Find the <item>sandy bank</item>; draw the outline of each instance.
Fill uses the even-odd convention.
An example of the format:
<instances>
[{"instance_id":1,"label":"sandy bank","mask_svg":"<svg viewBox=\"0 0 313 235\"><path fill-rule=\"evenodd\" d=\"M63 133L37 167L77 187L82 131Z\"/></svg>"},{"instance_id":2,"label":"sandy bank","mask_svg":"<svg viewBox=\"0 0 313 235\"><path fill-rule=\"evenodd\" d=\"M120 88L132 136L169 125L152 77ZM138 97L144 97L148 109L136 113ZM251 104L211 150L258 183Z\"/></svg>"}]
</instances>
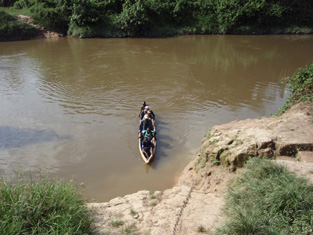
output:
<instances>
[{"instance_id":1,"label":"sandy bank","mask_svg":"<svg viewBox=\"0 0 313 235\"><path fill-rule=\"evenodd\" d=\"M200 229L208 234L212 234L223 219L222 208L224 204L223 196L228 182L243 170L241 167L250 156L257 157L270 156L278 162L285 165L298 174L308 178L313 182L313 109L312 104L298 104L282 116L278 117L268 117L257 119L250 119L228 123L223 125L215 126L211 129L208 136L204 139L200 148L193 159L185 168L178 182L173 188L160 192L140 191L136 193L113 199L108 202L87 204L95 217L96 234L184 234L188 235L199 234Z\"/></svg>"}]
</instances>

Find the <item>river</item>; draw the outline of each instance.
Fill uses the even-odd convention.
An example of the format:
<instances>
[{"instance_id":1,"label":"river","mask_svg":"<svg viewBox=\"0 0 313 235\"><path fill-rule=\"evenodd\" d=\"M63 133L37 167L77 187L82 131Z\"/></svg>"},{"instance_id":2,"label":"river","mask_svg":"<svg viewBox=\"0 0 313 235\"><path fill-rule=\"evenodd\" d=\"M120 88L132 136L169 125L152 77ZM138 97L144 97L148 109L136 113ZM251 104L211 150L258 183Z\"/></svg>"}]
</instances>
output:
<instances>
[{"instance_id":1,"label":"river","mask_svg":"<svg viewBox=\"0 0 313 235\"><path fill-rule=\"evenodd\" d=\"M142 38L94 39L63 38L0 43L0 174L7 176L13 175L16 170L36 175L39 170L63 179L73 179L79 184L84 183L84 197L96 201L104 201L140 190L163 190L174 185L182 170L192 158L199 147L204 136L212 126L235 120L265 116L275 113L286 100L285 85L280 82L283 77L292 75L297 69L313 62L313 35L232 36L228 35L208 35L204 36L183 36L175 38L146 39ZM146 101L156 115L158 134L157 155L151 165L144 165L138 151L138 114L142 101Z\"/></svg>"}]
</instances>

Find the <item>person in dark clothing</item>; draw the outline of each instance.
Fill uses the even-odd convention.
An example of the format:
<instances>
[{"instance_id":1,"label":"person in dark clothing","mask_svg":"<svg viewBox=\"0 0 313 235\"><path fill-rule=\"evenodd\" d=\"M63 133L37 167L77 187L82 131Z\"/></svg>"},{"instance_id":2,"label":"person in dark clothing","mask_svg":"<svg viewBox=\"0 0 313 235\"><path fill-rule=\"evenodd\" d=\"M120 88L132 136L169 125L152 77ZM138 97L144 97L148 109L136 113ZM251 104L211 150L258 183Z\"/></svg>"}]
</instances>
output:
<instances>
[{"instance_id":1,"label":"person in dark clothing","mask_svg":"<svg viewBox=\"0 0 313 235\"><path fill-rule=\"evenodd\" d=\"M152 122L151 119L148 118L148 116L145 116L143 120L141 122L139 126L139 130L138 133L142 133L142 131L147 130L148 126L151 130L154 130L154 127Z\"/></svg>"},{"instance_id":2,"label":"person in dark clothing","mask_svg":"<svg viewBox=\"0 0 313 235\"><path fill-rule=\"evenodd\" d=\"M147 139L152 140L153 137L155 137L155 133L154 130L151 130L150 127L147 127L147 129L142 131L142 134L143 138L149 138Z\"/></svg>"},{"instance_id":3,"label":"person in dark clothing","mask_svg":"<svg viewBox=\"0 0 313 235\"><path fill-rule=\"evenodd\" d=\"M144 102L143 100L142 105L140 109L140 111L138 116L141 120L142 119L141 116L142 112L146 109L145 108L147 105L145 101Z\"/></svg>"},{"instance_id":4,"label":"person in dark clothing","mask_svg":"<svg viewBox=\"0 0 313 235\"><path fill-rule=\"evenodd\" d=\"M153 120L155 120L155 116L153 112L150 108L149 106L145 106L144 110L141 112L141 116L140 116L142 120L143 118L147 113L148 115L148 111L150 111L152 121Z\"/></svg>"},{"instance_id":5,"label":"person in dark clothing","mask_svg":"<svg viewBox=\"0 0 313 235\"><path fill-rule=\"evenodd\" d=\"M154 145L151 140L149 140L146 136L142 142L142 143L141 147L144 154L146 158L149 158L150 154L151 156L153 152Z\"/></svg>"}]
</instances>

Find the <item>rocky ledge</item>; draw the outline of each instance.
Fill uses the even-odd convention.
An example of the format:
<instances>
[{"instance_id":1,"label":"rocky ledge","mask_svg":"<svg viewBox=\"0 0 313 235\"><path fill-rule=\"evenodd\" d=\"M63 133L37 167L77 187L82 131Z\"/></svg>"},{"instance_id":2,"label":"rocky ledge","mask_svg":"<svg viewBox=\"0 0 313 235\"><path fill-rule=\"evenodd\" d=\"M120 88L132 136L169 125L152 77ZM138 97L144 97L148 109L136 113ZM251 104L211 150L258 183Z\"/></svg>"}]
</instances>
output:
<instances>
[{"instance_id":1,"label":"rocky ledge","mask_svg":"<svg viewBox=\"0 0 313 235\"><path fill-rule=\"evenodd\" d=\"M243 170L242 166L249 157L269 157L286 166L300 175L306 177L313 182L313 109L312 104L297 104L283 115L278 117L270 117L229 122L230 123L213 127L204 139L200 148L193 159L185 168L175 187L159 192L140 191L136 193L116 198L104 203L89 203L88 206L95 219L96 234L186 234L190 235L202 232L212 234L223 219L222 208L224 204L223 196L228 182Z\"/></svg>"}]
</instances>

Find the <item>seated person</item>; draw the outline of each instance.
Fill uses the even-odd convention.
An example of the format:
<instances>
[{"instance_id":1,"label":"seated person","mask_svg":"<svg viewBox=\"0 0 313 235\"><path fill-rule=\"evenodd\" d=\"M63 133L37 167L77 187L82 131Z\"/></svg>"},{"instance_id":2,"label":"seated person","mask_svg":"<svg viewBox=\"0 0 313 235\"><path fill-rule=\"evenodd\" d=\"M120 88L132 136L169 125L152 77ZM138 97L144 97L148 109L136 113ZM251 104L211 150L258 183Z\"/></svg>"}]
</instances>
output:
<instances>
[{"instance_id":1,"label":"seated person","mask_svg":"<svg viewBox=\"0 0 313 235\"><path fill-rule=\"evenodd\" d=\"M138 134L139 132L139 134L143 132L141 131L147 130L148 126L151 130L153 129L154 131L154 127L152 122L147 115L145 115L143 120L140 122Z\"/></svg>"},{"instance_id":2,"label":"seated person","mask_svg":"<svg viewBox=\"0 0 313 235\"><path fill-rule=\"evenodd\" d=\"M149 110L151 114L151 119L155 120L155 116L153 112L150 108L149 106L145 106L145 109L141 112L141 116L140 116L142 120L145 114L146 115L148 112Z\"/></svg>"},{"instance_id":3,"label":"seated person","mask_svg":"<svg viewBox=\"0 0 313 235\"><path fill-rule=\"evenodd\" d=\"M147 129L142 131L142 134L143 138L148 138L150 141L154 136L155 138L155 134L154 130L151 130L150 127L147 127Z\"/></svg>"},{"instance_id":4,"label":"seated person","mask_svg":"<svg viewBox=\"0 0 313 235\"><path fill-rule=\"evenodd\" d=\"M148 158L153 154L154 143L153 145L152 141L145 137L143 141L142 142L141 146L143 153L147 159Z\"/></svg>"},{"instance_id":5,"label":"seated person","mask_svg":"<svg viewBox=\"0 0 313 235\"><path fill-rule=\"evenodd\" d=\"M152 112L149 110L148 109L146 116L147 114L148 118L150 118L152 122L154 130L156 129L155 126L155 119L153 115L152 117Z\"/></svg>"},{"instance_id":6,"label":"seated person","mask_svg":"<svg viewBox=\"0 0 313 235\"><path fill-rule=\"evenodd\" d=\"M140 118L142 113L147 105L145 101L144 102L143 100L142 105L140 109L140 111L138 117ZM142 119L142 118L141 117L141 119Z\"/></svg>"}]
</instances>

